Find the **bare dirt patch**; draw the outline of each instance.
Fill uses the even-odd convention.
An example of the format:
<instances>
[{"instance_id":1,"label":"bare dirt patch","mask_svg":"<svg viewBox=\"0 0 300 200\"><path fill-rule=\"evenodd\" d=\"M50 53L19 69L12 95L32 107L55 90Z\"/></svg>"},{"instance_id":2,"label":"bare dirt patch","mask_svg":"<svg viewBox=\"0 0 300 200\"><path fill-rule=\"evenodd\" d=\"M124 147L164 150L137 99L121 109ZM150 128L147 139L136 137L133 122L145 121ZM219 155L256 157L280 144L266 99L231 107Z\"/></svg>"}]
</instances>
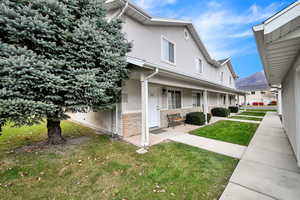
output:
<instances>
[{"instance_id":1,"label":"bare dirt patch","mask_svg":"<svg viewBox=\"0 0 300 200\"><path fill-rule=\"evenodd\" d=\"M20 147L14 150L13 152L18 153L22 153L41 152L51 152L55 153L64 154L66 151L74 149L80 145L87 143L92 139L91 137L83 136L82 137L72 138L66 138L66 143L58 145L48 145L45 141L32 144Z\"/></svg>"}]
</instances>

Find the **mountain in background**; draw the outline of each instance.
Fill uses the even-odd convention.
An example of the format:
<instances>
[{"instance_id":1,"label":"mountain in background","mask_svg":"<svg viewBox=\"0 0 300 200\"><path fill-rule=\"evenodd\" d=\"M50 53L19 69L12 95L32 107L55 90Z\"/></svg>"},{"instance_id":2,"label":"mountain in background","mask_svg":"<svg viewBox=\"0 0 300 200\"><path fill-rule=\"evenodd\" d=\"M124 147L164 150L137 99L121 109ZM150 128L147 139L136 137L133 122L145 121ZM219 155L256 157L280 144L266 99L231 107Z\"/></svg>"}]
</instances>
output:
<instances>
[{"instance_id":1,"label":"mountain in background","mask_svg":"<svg viewBox=\"0 0 300 200\"><path fill-rule=\"evenodd\" d=\"M254 74L244 78L242 78L236 81L236 87L241 90L250 91L263 90L267 90L271 88L268 85L265 75L263 71L259 72L257 72Z\"/></svg>"}]
</instances>

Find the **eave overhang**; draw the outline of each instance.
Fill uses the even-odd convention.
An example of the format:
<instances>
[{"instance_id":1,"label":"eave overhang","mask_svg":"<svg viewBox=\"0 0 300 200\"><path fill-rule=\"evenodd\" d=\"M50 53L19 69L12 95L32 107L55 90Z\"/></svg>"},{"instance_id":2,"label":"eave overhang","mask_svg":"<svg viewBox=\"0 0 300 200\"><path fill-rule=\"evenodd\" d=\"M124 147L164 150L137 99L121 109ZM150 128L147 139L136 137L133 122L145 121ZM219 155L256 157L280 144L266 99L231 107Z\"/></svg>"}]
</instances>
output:
<instances>
[{"instance_id":1,"label":"eave overhang","mask_svg":"<svg viewBox=\"0 0 300 200\"><path fill-rule=\"evenodd\" d=\"M183 72L178 73L171 70L167 69L163 67L146 61L131 57L127 57L127 62L141 68L150 69L155 70L153 69L159 68L162 73L168 74L172 77L180 78L184 80L192 81L198 84L209 87L216 90L216 91L219 90L219 92L223 93L228 92L236 94L243 95L247 94L248 92L232 88L224 86L220 84L211 82L212 81L202 79L196 76L191 75Z\"/></svg>"},{"instance_id":2,"label":"eave overhang","mask_svg":"<svg viewBox=\"0 0 300 200\"><path fill-rule=\"evenodd\" d=\"M282 82L286 75L289 70L293 65L298 55L299 57L300 43L300 1L297 1L280 12L276 14L261 24L253 27L253 31L255 36L257 46L268 82L270 85L279 84Z\"/></svg>"}]
</instances>

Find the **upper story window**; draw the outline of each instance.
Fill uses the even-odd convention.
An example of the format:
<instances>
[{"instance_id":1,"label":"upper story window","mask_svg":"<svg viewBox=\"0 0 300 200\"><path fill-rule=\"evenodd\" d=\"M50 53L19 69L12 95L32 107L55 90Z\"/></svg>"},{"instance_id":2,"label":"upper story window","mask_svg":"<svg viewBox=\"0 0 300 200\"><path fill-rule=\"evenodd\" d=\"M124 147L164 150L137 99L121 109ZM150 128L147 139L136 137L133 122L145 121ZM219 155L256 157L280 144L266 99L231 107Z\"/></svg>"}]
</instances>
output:
<instances>
[{"instance_id":1,"label":"upper story window","mask_svg":"<svg viewBox=\"0 0 300 200\"><path fill-rule=\"evenodd\" d=\"M230 75L229 79L229 83L231 86L232 82L232 77Z\"/></svg>"},{"instance_id":2,"label":"upper story window","mask_svg":"<svg viewBox=\"0 0 300 200\"><path fill-rule=\"evenodd\" d=\"M223 84L224 78L224 72L221 72L220 80Z\"/></svg>"},{"instance_id":3,"label":"upper story window","mask_svg":"<svg viewBox=\"0 0 300 200\"><path fill-rule=\"evenodd\" d=\"M203 73L203 64L201 59L200 58L196 58L196 72L199 73Z\"/></svg>"},{"instance_id":4,"label":"upper story window","mask_svg":"<svg viewBox=\"0 0 300 200\"><path fill-rule=\"evenodd\" d=\"M165 61L169 62L173 64L175 64L175 44L167 40L166 38L162 37L162 59Z\"/></svg>"},{"instance_id":5,"label":"upper story window","mask_svg":"<svg viewBox=\"0 0 300 200\"><path fill-rule=\"evenodd\" d=\"M251 94L254 95L255 95L255 91L251 91Z\"/></svg>"}]
</instances>

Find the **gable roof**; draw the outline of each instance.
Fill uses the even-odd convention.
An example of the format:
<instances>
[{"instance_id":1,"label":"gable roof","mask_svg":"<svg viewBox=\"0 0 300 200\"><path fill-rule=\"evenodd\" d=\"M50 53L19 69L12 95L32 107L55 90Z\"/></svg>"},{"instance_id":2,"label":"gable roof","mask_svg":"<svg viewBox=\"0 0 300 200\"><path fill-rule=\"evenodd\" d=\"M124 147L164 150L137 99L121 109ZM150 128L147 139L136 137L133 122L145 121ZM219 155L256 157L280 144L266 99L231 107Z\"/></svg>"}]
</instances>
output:
<instances>
[{"instance_id":1,"label":"gable roof","mask_svg":"<svg viewBox=\"0 0 300 200\"><path fill-rule=\"evenodd\" d=\"M154 25L175 26L183 26L187 28L190 32L200 50L208 63L215 67L221 67L221 64L217 61L213 59L212 59L203 43L192 22L193 21L183 20L171 19L155 17L152 16L144 10L131 2L126 0L107 0L104 5L104 7L108 10L119 9L117 8L122 8L124 9L120 11L120 15L123 12L137 20L141 23L147 25Z\"/></svg>"},{"instance_id":2,"label":"gable roof","mask_svg":"<svg viewBox=\"0 0 300 200\"><path fill-rule=\"evenodd\" d=\"M231 62L231 58L225 58L227 59L222 59L217 61L223 66L226 64L228 64L229 69L234 79L238 79L239 78L235 72L233 66Z\"/></svg>"}]
</instances>

